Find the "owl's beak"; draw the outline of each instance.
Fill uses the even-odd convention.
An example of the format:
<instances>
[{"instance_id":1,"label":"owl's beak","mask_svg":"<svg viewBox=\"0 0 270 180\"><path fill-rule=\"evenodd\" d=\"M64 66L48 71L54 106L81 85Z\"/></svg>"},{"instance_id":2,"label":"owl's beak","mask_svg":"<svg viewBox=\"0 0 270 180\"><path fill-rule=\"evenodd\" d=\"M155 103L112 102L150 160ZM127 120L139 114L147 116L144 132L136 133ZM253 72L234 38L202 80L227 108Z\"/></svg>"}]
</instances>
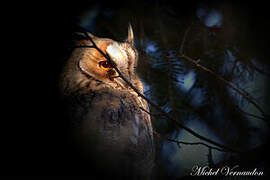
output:
<instances>
[{"instance_id":1,"label":"owl's beak","mask_svg":"<svg viewBox=\"0 0 270 180\"><path fill-rule=\"evenodd\" d=\"M116 78L120 76L116 76L116 73L114 69L109 69L111 70L107 71L109 79L112 81L114 81L114 78Z\"/></svg>"},{"instance_id":2,"label":"owl's beak","mask_svg":"<svg viewBox=\"0 0 270 180\"><path fill-rule=\"evenodd\" d=\"M109 69L111 70L107 71L108 75L108 78L119 86L124 89L128 87L127 86L126 84L120 77L114 69Z\"/></svg>"}]
</instances>

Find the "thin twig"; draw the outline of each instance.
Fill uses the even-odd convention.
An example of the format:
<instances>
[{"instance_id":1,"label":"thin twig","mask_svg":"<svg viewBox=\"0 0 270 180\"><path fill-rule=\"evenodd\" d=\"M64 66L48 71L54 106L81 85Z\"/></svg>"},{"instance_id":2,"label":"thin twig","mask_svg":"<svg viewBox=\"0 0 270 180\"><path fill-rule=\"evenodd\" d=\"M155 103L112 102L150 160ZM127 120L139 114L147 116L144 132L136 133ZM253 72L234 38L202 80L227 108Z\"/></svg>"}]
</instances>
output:
<instances>
[{"instance_id":1,"label":"thin twig","mask_svg":"<svg viewBox=\"0 0 270 180\"><path fill-rule=\"evenodd\" d=\"M75 46L75 48L95 48L93 46L83 45L78 45L80 46Z\"/></svg>"},{"instance_id":2,"label":"thin twig","mask_svg":"<svg viewBox=\"0 0 270 180\"><path fill-rule=\"evenodd\" d=\"M73 46L69 45L65 47L72 48L94 48L94 46L84 45L74 45L76 46L72 45Z\"/></svg>"},{"instance_id":3,"label":"thin twig","mask_svg":"<svg viewBox=\"0 0 270 180\"><path fill-rule=\"evenodd\" d=\"M222 77L218 75L211 70L199 64L200 63L200 59L196 60L193 59L185 55L184 56L183 50L186 37L188 32L189 32L190 26L189 26L185 32L181 45L180 49L179 51L181 55L176 57L181 58L182 58L187 60L195 65L195 67L196 67L205 71L211 74L215 77L220 80L226 84L234 90L240 94L248 101L254 105L261 113L265 118L269 117L269 115L267 115L257 102L252 99L247 93L242 90L241 90L234 85L233 84ZM167 56L165 56L168 58L171 58ZM173 58L175 58L174 56Z\"/></svg>"},{"instance_id":4,"label":"thin twig","mask_svg":"<svg viewBox=\"0 0 270 180\"><path fill-rule=\"evenodd\" d=\"M140 107L141 110L147 113L151 116L161 116L161 114L155 114L151 113L144 109L145 108Z\"/></svg>"},{"instance_id":5,"label":"thin twig","mask_svg":"<svg viewBox=\"0 0 270 180\"><path fill-rule=\"evenodd\" d=\"M223 152L227 152L226 150L214 147L204 143L200 142L191 142L193 143L189 142L181 141L176 140L166 137L155 131L153 131L153 134L157 136L158 137L165 139L169 141L177 143L177 144L180 148L180 144L191 145L202 145L207 147L213 149ZM151 113L144 109L145 108L140 107L140 109L147 113L151 116L156 116L156 115Z\"/></svg>"},{"instance_id":6,"label":"thin twig","mask_svg":"<svg viewBox=\"0 0 270 180\"><path fill-rule=\"evenodd\" d=\"M187 60L193 64L198 68L203 70L209 73L226 84L235 91L241 95L247 100L255 106L261 113L264 117L267 116L263 109L261 108L259 104L250 97L247 93L242 90L241 90L234 85L233 84L222 77L218 75L214 72L211 70L207 68L202 65L199 64L198 61L195 60L183 54L179 56L176 57L181 58L182 58ZM169 58L168 56L167 58Z\"/></svg>"},{"instance_id":7,"label":"thin twig","mask_svg":"<svg viewBox=\"0 0 270 180\"><path fill-rule=\"evenodd\" d=\"M191 145L202 145L207 147L211 149L214 149L218 151L225 152L229 152L226 150L222 149L212 146L209 145L205 143L201 142L192 142L180 141L166 137L167 136L162 135L159 133L155 131L153 131L153 134L157 136L167 140L178 144Z\"/></svg>"},{"instance_id":8,"label":"thin twig","mask_svg":"<svg viewBox=\"0 0 270 180\"><path fill-rule=\"evenodd\" d=\"M184 52L184 45L186 38L188 31L189 33L190 27L190 25L186 30L184 34L184 36L180 47L179 51L182 55Z\"/></svg>"},{"instance_id":9,"label":"thin twig","mask_svg":"<svg viewBox=\"0 0 270 180\"><path fill-rule=\"evenodd\" d=\"M243 109L238 108L240 112L241 112L249 116L263 120L267 120L268 119L257 115L252 114L242 110Z\"/></svg>"},{"instance_id":10,"label":"thin twig","mask_svg":"<svg viewBox=\"0 0 270 180\"><path fill-rule=\"evenodd\" d=\"M105 54L102 50L98 48L92 38L85 32L86 33L84 33L87 39L90 40L94 48L100 52L112 65L115 70L116 70L120 77L121 78L126 82L128 86L132 88L137 94L137 95L145 100L152 106L157 109L160 113L168 119L175 123L177 125L185 130L194 136L205 141L217 146L224 149L229 150L227 151L238 152L239 154L239 151L221 144L212 140L201 135L189 128L183 125L176 120L172 118L163 110L157 105L151 101L151 100L146 97L125 78L112 60L109 55Z\"/></svg>"}]
</instances>

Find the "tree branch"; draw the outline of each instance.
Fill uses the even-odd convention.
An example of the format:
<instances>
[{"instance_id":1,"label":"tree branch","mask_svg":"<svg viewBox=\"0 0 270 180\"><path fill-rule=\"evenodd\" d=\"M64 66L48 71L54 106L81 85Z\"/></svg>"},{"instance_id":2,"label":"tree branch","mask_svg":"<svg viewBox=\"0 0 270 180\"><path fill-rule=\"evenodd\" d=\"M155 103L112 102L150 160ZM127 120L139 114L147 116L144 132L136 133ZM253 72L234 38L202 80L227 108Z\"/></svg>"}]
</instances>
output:
<instances>
[{"instance_id":1,"label":"tree branch","mask_svg":"<svg viewBox=\"0 0 270 180\"><path fill-rule=\"evenodd\" d=\"M166 116L165 117L173 122L181 128L182 128L187 131L187 132L200 139L219 147L224 149L228 151L234 152L238 152L239 153L240 151L234 149L221 144L212 140L201 135L189 128L185 126L180 123L175 119L170 117L167 113L149 99L146 97L137 89L124 77L111 58L106 54L99 48L96 45L92 38L85 32L84 33L86 37L92 44L93 45L89 48L94 48L102 54L112 65L119 75L119 77L123 79L137 94L140 97L147 101L151 106L155 108L160 112L162 116Z\"/></svg>"},{"instance_id":2,"label":"tree branch","mask_svg":"<svg viewBox=\"0 0 270 180\"><path fill-rule=\"evenodd\" d=\"M233 84L222 77L218 75L211 70L199 64L198 59L197 61L183 54L179 56L176 57L181 58L182 58L190 62L198 68L207 72L212 75L216 78L220 80L226 84L235 91L241 95L248 101L256 107L261 113L265 118L267 116L263 109L261 108L259 104L250 97L247 93L242 90L241 90L238 88ZM167 58L169 58L168 56Z\"/></svg>"},{"instance_id":3,"label":"tree branch","mask_svg":"<svg viewBox=\"0 0 270 180\"><path fill-rule=\"evenodd\" d=\"M82 45L78 45L80 46L75 46L75 48L94 48L94 46Z\"/></svg>"},{"instance_id":4,"label":"tree branch","mask_svg":"<svg viewBox=\"0 0 270 180\"><path fill-rule=\"evenodd\" d=\"M217 148L213 146L211 146L207 144L200 142L192 142L192 143L190 142L180 141L169 138L155 131L153 131L154 132L152 133L158 137L165 139L172 142L177 143L177 144L180 148L180 144L191 145L202 145L208 147L208 148L217 150L223 152L228 152L228 151L223 149ZM151 116L159 116L159 114L153 114L144 109L145 108L140 107L140 109L147 113Z\"/></svg>"},{"instance_id":5,"label":"tree branch","mask_svg":"<svg viewBox=\"0 0 270 180\"><path fill-rule=\"evenodd\" d=\"M164 139L175 143L179 145L181 144L188 145L202 145L208 147L210 149L214 149L218 151L225 152L230 152L230 151L219 148L212 146L209 145L205 143L201 142L192 142L180 141L173 139L170 138L160 134L161 133L159 133L155 131L153 131L153 134Z\"/></svg>"},{"instance_id":6,"label":"tree branch","mask_svg":"<svg viewBox=\"0 0 270 180\"><path fill-rule=\"evenodd\" d=\"M72 46L69 45L65 47L72 48L94 48L94 46L84 45L80 45Z\"/></svg>"},{"instance_id":7,"label":"tree branch","mask_svg":"<svg viewBox=\"0 0 270 180\"><path fill-rule=\"evenodd\" d=\"M235 91L241 95L248 101L254 105L261 113L265 118L265 119L269 118L269 115L267 115L257 102L245 92L236 87L236 86L222 77L218 75L211 70L199 64L200 63L200 59L196 60L193 59L185 55L184 55L183 51L184 45L186 38L188 31L189 33L190 25L185 32L181 45L179 52L180 52L180 56L176 56L179 58L182 58L192 63L196 67L205 71L209 73L226 84ZM171 58L168 56L166 56L166 58ZM174 56L173 58L175 58Z\"/></svg>"},{"instance_id":8,"label":"tree branch","mask_svg":"<svg viewBox=\"0 0 270 180\"><path fill-rule=\"evenodd\" d=\"M145 112L151 116L163 116L160 114L155 114L151 113L144 109L145 108L140 107L141 110Z\"/></svg>"},{"instance_id":9,"label":"tree branch","mask_svg":"<svg viewBox=\"0 0 270 180\"><path fill-rule=\"evenodd\" d=\"M267 118L256 115L252 114L242 110L243 109L238 108L240 112L241 112L249 116L260 119L266 121L267 121Z\"/></svg>"},{"instance_id":10,"label":"tree branch","mask_svg":"<svg viewBox=\"0 0 270 180\"><path fill-rule=\"evenodd\" d=\"M190 27L190 25L186 30L184 34L184 36L180 47L179 52L182 54L184 54L184 45L186 38L188 31L189 33Z\"/></svg>"}]
</instances>

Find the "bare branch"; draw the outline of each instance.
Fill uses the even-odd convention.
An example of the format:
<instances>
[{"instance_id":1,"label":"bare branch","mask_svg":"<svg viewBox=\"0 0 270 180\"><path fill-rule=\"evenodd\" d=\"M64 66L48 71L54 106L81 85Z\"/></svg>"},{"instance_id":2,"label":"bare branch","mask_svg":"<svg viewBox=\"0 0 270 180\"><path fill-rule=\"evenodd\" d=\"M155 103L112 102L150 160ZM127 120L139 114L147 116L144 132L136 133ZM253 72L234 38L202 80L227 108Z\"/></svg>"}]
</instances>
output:
<instances>
[{"instance_id":1,"label":"bare branch","mask_svg":"<svg viewBox=\"0 0 270 180\"><path fill-rule=\"evenodd\" d=\"M212 140L201 135L189 128L183 125L176 120L172 118L163 110L157 105L151 101L151 100L146 97L137 89L124 77L111 58L100 49L98 48L92 38L85 32L86 33L84 33L87 39L92 42L93 48L94 48L100 52L112 65L115 70L116 70L120 77L121 78L137 93L137 95L145 100L152 106L158 110L161 114L162 116L166 116L165 117L173 122L181 128L182 128L194 136L200 139L217 146L221 148L225 149L232 152L238 152L239 154L239 151L235 150L234 149L221 144Z\"/></svg>"},{"instance_id":2,"label":"bare branch","mask_svg":"<svg viewBox=\"0 0 270 180\"><path fill-rule=\"evenodd\" d=\"M176 140L166 137L155 131L153 131L153 134L157 136L158 137L160 137L169 141L177 143L177 144L180 148L180 144L191 145L203 145L209 148L224 152L228 152L228 151L223 149L217 148L201 142L192 142L194 143L181 141ZM152 116L158 116L161 114L153 114L144 109L145 108L140 107L140 109Z\"/></svg>"},{"instance_id":3,"label":"bare branch","mask_svg":"<svg viewBox=\"0 0 270 180\"><path fill-rule=\"evenodd\" d=\"M183 54L184 52L184 45L186 38L187 35L190 29L190 25L186 30L184 34L184 36L179 50L180 54Z\"/></svg>"},{"instance_id":4,"label":"bare branch","mask_svg":"<svg viewBox=\"0 0 270 180\"><path fill-rule=\"evenodd\" d=\"M183 50L186 37L188 32L189 32L190 28L190 25L186 30L183 38L179 52L180 52L180 56L176 56L179 58L182 58L187 60L193 64L198 68L203 70L209 73L226 84L230 87L235 91L241 95L248 101L254 105L261 113L265 118L263 119L266 119L270 116L268 115L267 115L257 102L253 100L254 99L247 94L247 93L242 90L241 90L234 85L233 84L222 77L218 75L211 70L199 64L201 59L195 60L185 55L184 54ZM166 56L166 58L171 58L168 56ZM253 63L252 65L254 66Z\"/></svg>"},{"instance_id":5,"label":"bare branch","mask_svg":"<svg viewBox=\"0 0 270 180\"><path fill-rule=\"evenodd\" d=\"M72 45L68 45L64 47L71 48L96 48L94 46L86 45L74 45L76 46Z\"/></svg>"},{"instance_id":6,"label":"bare branch","mask_svg":"<svg viewBox=\"0 0 270 180\"><path fill-rule=\"evenodd\" d=\"M155 135L164 139L175 143L179 145L179 144L190 145L202 145L207 147L211 149L214 149L218 151L225 152L230 152L230 151L222 149L212 146L209 145L205 143L201 142L190 142L180 141L166 137L155 131L153 131L154 135Z\"/></svg>"},{"instance_id":7,"label":"bare branch","mask_svg":"<svg viewBox=\"0 0 270 180\"><path fill-rule=\"evenodd\" d=\"M155 114L151 113L144 109L145 108L140 107L141 110L145 112L151 116L161 116L161 114Z\"/></svg>"},{"instance_id":8,"label":"bare branch","mask_svg":"<svg viewBox=\"0 0 270 180\"><path fill-rule=\"evenodd\" d=\"M94 48L94 46L84 45L78 45L80 46L75 46L75 48Z\"/></svg>"},{"instance_id":9,"label":"bare branch","mask_svg":"<svg viewBox=\"0 0 270 180\"><path fill-rule=\"evenodd\" d=\"M175 143L177 144L180 149L180 144L191 145L202 145L208 147L210 149L214 149L218 151L225 152L229 152L223 149L217 148L201 142L191 142L193 143L189 142L181 141L176 140L166 137L155 131L153 131L153 134L157 136L158 137L162 138ZM145 108L140 107L140 109L152 116L156 116L160 114L153 114L144 109Z\"/></svg>"},{"instance_id":10,"label":"bare branch","mask_svg":"<svg viewBox=\"0 0 270 180\"><path fill-rule=\"evenodd\" d=\"M261 108L259 104L250 97L247 93L242 90L241 90L238 88L233 84L222 77L211 70L207 68L202 65L199 64L199 62L183 54L179 56L176 57L181 58L182 58L192 63L196 67L205 71L209 73L226 84L235 91L241 95L248 101L254 105L261 113L265 118L267 116L263 109ZM166 56L166 58L171 58L167 56Z\"/></svg>"},{"instance_id":11,"label":"bare branch","mask_svg":"<svg viewBox=\"0 0 270 180\"><path fill-rule=\"evenodd\" d=\"M241 112L249 116L263 120L265 120L266 122L267 118L255 115L242 110L243 109L238 108L240 112Z\"/></svg>"}]
</instances>

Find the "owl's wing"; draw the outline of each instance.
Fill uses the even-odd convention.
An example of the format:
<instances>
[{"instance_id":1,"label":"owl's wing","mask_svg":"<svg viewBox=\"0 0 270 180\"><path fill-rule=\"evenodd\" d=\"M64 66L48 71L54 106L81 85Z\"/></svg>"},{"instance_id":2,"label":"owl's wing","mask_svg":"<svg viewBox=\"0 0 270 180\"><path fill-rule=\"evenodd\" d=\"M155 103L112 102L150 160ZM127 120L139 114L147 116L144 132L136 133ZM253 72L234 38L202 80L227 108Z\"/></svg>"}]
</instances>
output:
<instances>
[{"instance_id":1,"label":"owl's wing","mask_svg":"<svg viewBox=\"0 0 270 180\"><path fill-rule=\"evenodd\" d=\"M154 147L151 128L148 124L150 120L149 115L144 112L142 112L139 107L143 104L138 103L137 97L129 93L125 93L111 90L94 94L90 97L81 98L80 105L78 104L76 108L76 131L82 148L85 154L91 154L98 158L103 167L106 163L109 168L117 172L119 169L122 173L126 170L125 174L146 174L150 172L153 166L154 156Z\"/></svg>"}]
</instances>

